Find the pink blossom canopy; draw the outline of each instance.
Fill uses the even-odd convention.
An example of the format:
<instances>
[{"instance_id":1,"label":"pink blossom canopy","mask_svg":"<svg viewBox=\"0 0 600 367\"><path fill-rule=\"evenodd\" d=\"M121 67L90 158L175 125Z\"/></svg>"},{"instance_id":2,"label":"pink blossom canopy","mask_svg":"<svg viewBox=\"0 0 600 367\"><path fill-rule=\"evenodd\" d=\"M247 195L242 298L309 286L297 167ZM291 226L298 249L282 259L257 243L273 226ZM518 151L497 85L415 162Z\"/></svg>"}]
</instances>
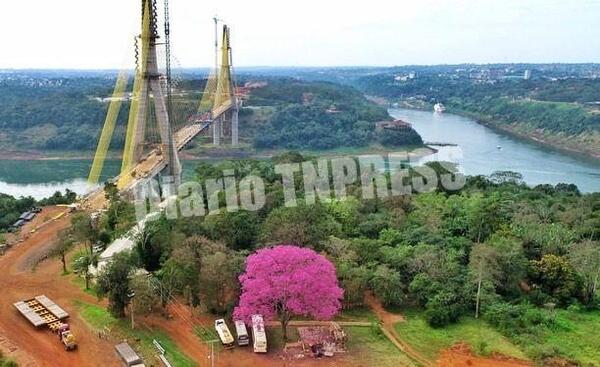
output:
<instances>
[{"instance_id":1,"label":"pink blossom canopy","mask_svg":"<svg viewBox=\"0 0 600 367\"><path fill-rule=\"evenodd\" d=\"M234 311L234 317L238 319L249 320L252 314L262 314L266 320L276 319L279 308L283 307L292 314L312 317L318 320L329 320L340 310L343 291L338 285L334 266L323 256L310 249L287 245L280 245L273 248L261 249L247 258L246 265L246 272L239 277L242 287L242 292L239 304Z\"/></svg>"}]
</instances>

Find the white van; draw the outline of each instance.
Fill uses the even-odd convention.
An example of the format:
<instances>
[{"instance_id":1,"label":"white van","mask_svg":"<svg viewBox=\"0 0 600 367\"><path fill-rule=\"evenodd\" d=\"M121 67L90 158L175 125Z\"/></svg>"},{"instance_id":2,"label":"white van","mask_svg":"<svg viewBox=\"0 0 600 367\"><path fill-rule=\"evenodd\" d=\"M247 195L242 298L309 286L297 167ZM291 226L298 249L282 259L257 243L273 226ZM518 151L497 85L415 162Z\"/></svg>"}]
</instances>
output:
<instances>
[{"instance_id":1,"label":"white van","mask_svg":"<svg viewBox=\"0 0 600 367\"><path fill-rule=\"evenodd\" d=\"M241 320L235 320L235 325L237 337L237 342L239 346L245 346L249 345L249 337L245 323Z\"/></svg>"},{"instance_id":2,"label":"white van","mask_svg":"<svg viewBox=\"0 0 600 367\"><path fill-rule=\"evenodd\" d=\"M233 336L232 336L224 319L219 319L215 321L215 328L220 339L225 349L233 348L235 343L234 342Z\"/></svg>"},{"instance_id":3,"label":"white van","mask_svg":"<svg viewBox=\"0 0 600 367\"><path fill-rule=\"evenodd\" d=\"M252 322L253 344L253 348L255 353L267 353L267 341L263 318L261 315L252 315Z\"/></svg>"}]
</instances>

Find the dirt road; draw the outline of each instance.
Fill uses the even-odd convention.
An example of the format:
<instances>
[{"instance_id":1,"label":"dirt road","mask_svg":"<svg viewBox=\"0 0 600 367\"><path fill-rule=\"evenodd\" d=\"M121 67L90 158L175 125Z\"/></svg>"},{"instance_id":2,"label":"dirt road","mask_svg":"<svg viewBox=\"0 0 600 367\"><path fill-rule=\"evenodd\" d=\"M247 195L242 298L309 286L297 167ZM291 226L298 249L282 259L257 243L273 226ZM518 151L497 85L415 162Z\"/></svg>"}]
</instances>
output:
<instances>
[{"instance_id":1,"label":"dirt road","mask_svg":"<svg viewBox=\"0 0 600 367\"><path fill-rule=\"evenodd\" d=\"M379 300L376 299L372 293L368 292L365 296L365 300L367 304L373 311L382 323L382 329L384 333L396 346L399 349L405 353L422 366L429 367L434 365L434 363L416 351L398 335L394 327L396 323L404 321L404 317L399 314L395 314L388 311L384 308Z\"/></svg>"},{"instance_id":2,"label":"dirt road","mask_svg":"<svg viewBox=\"0 0 600 367\"><path fill-rule=\"evenodd\" d=\"M475 356L468 345L463 343L459 343L450 348L442 351L439 356L437 363L439 367L462 367L466 366L479 367L531 367L533 364L529 362L505 357L500 355L495 355L489 358L479 357Z\"/></svg>"},{"instance_id":3,"label":"dirt road","mask_svg":"<svg viewBox=\"0 0 600 367\"><path fill-rule=\"evenodd\" d=\"M402 315L392 313L386 310L381 304L371 293L366 294L366 301L369 306L377 316L381 320L384 332L394 343L398 348L402 350L423 366L454 367L462 367L466 366L475 367L529 367L533 365L529 362L510 358L500 355L494 355L488 358L475 356L468 345L464 343L459 343L451 348L440 351L437 361L431 361L408 345L395 330L394 324L405 320Z\"/></svg>"},{"instance_id":4,"label":"dirt road","mask_svg":"<svg viewBox=\"0 0 600 367\"><path fill-rule=\"evenodd\" d=\"M48 259L35 266L41 260L45 258L55 242L58 231L69 225L69 216L65 215L55 220L51 220L67 210L59 207L49 207L44 209L34 220L22 229L23 241L15 245L5 255L0 257L0 348L7 357L14 358L22 366L31 367L36 366L60 367L65 366L120 366L119 362L113 350L113 345L99 339L75 313L75 301L79 299L92 303L98 303L96 298L85 294L69 280L62 276L60 261L56 259ZM33 297L41 294L45 294L72 315L68 321L71 325L79 344L78 350L71 352L65 352L57 337L45 328L36 329L12 307L14 302ZM40 227L34 233L29 232L36 227Z\"/></svg>"}]
</instances>

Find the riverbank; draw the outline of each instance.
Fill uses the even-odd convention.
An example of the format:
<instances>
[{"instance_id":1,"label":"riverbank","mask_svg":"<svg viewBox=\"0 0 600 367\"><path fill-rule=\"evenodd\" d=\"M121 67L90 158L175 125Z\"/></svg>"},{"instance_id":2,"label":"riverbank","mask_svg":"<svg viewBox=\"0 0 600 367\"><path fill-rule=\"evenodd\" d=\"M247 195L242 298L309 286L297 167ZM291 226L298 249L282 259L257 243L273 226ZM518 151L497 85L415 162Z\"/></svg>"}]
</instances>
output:
<instances>
[{"instance_id":1,"label":"riverbank","mask_svg":"<svg viewBox=\"0 0 600 367\"><path fill-rule=\"evenodd\" d=\"M396 118L410 122L425 141L449 143L453 145L434 147L439 150L434 159L457 163L466 175L490 175L498 171L512 171L522 174L523 181L529 185L569 183L576 184L582 192L596 192L600 190L600 162L568 152L505 132L485 125L472 118L451 113L436 114L429 110L403 109L390 109L390 113Z\"/></svg>"},{"instance_id":2,"label":"riverbank","mask_svg":"<svg viewBox=\"0 0 600 367\"><path fill-rule=\"evenodd\" d=\"M448 112L465 117L471 118L480 124L492 129L526 140L582 158L592 159L596 161L600 161L600 134L592 135L568 135L560 133L551 133L542 129L532 129L523 124L516 123L510 124L503 124L494 121L491 117L472 112L454 108L450 108Z\"/></svg>"},{"instance_id":3,"label":"riverbank","mask_svg":"<svg viewBox=\"0 0 600 367\"><path fill-rule=\"evenodd\" d=\"M600 161L600 133L583 135L569 135L561 133L552 133L543 129L533 129L524 124L516 123L511 124L498 122L492 117L458 108L451 106L447 106L447 113L451 113L457 115L473 119L478 123L489 128L523 140L528 141L572 155L581 158L590 159L596 161ZM433 111L433 105L429 103L418 100L411 101L405 100L397 101L399 108L403 108L421 111ZM384 101L384 99L378 98L378 101Z\"/></svg>"},{"instance_id":4,"label":"riverbank","mask_svg":"<svg viewBox=\"0 0 600 367\"><path fill-rule=\"evenodd\" d=\"M208 145L182 150L179 155L182 160L203 160L230 159L268 159L278 155L290 151L287 149L255 149L246 147L236 148L232 148L227 146L215 147ZM420 158L434 153L437 151L426 144L422 146L411 146L387 147L377 144L373 144L365 147L344 147L322 150L299 150L298 152L302 154L313 155L321 157L327 157L343 155L386 154L390 152L404 151L408 152L411 158ZM92 160L94 157L92 153L77 151L4 151L0 150L0 161L63 161ZM121 155L116 152L110 153L109 151L105 159L108 160L121 160Z\"/></svg>"}]
</instances>

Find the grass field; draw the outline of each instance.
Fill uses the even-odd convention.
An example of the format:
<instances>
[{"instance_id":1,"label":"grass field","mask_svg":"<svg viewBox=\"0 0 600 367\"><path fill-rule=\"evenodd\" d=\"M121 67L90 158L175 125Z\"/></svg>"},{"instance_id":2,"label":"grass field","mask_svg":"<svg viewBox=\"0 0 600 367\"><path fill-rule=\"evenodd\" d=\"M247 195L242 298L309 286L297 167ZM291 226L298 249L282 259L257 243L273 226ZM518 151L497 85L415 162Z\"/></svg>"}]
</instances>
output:
<instances>
[{"instance_id":1,"label":"grass field","mask_svg":"<svg viewBox=\"0 0 600 367\"><path fill-rule=\"evenodd\" d=\"M101 330L105 328L110 328L111 332L130 340L139 340L139 346L144 356L148 357L156 354L156 350L152 343L154 339L158 341L167 352L167 357L173 366L184 367L198 366L195 362L184 354L177 346L164 332L138 328L132 331L127 320L118 320L111 315L102 307L81 302L77 303L81 317L94 329Z\"/></svg>"},{"instance_id":2,"label":"grass field","mask_svg":"<svg viewBox=\"0 0 600 367\"><path fill-rule=\"evenodd\" d=\"M377 322L377 317L372 310L366 307L356 307L346 310L342 310L342 312L335 317L335 321L360 321L373 322Z\"/></svg>"},{"instance_id":3,"label":"grass field","mask_svg":"<svg viewBox=\"0 0 600 367\"><path fill-rule=\"evenodd\" d=\"M364 366L394 367L399 366L418 366L408 356L396 348L389 339L383 335L378 328L364 327L344 327L348 335L348 346L354 355L353 360L360 362L364 362Z\"/></svg>"},{"instance_id":4,"label":"grass field","mask_svg":"<svg viewBox=\"0 0 600 367\"><path fill-rule=\"evenodd\" d=\"M447 348L458 342L465 342L471 345L474 353L481 355L488 355L495 351L507 356L524 359L528 358L524 352L507 338L483 321L472 318L463 318L458 323L442 328L433 328L429 326L421 313L413 310L404 312L407 321L395 324L395 329L401 338L408 343L416 350L431 360L435 360L440 350Z\"/></svg>"},{"instance_id":5,"label":"grass field","mask_svg":"<svg viewBox=\"0 0 600 367\"><path fill-rule=\"evenodd\" d=\"M348 336L348 349L350 354L348 358L365 366L389 367L406 366L417 366L408 356L399 350L380 332L378 328L351 326L353 327L343 327ZM281 350L284 346L281 328L277 327L269 327L267 330L267 336L270 350ZM292 341L298 340L299 336L296 328L288 327L288 338Z\"/></svg>"},{"instance_id":6,"label":"grass field","mask_svg":"<svg viewBox=\"0 0 600 367\"><path fill-rule=\"evenodd\" d=\"M585 366L600 366L600 311L590 312L563 310L559 310L556 315L557 321L560 326L551 330L547 330L543 332L540 338L534 342L530 339L524 338L520 340L525 349L530 355L535 356L541 353L556 353L576 361Z\"/></svg>"}]
</instances>

